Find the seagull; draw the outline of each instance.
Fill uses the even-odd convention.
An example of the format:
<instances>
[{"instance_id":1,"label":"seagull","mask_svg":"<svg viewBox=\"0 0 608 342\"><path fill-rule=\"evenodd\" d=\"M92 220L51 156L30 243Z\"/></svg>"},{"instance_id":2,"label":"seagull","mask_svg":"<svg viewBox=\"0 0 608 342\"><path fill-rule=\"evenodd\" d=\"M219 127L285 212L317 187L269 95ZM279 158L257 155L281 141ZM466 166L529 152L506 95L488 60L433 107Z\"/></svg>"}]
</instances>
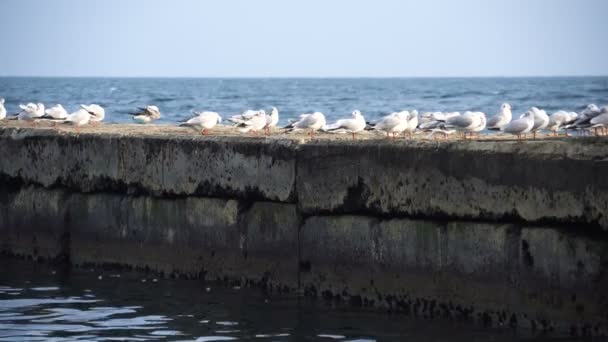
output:
<instances>
[{"instance_id":1,"label":"seagull","mask_svg":"<svg viewBox=\"0 0 608 342\"><path fill-rule=\"evenodd\" d=\"M216 126L216 124L222 121L221 117L218 112L205 111L203 112L195 112L196 116L188 120L184 123L180 124L180 126L185 126L200 127L202 128L201 135L207 135L209 130Z\"/></svg>"},{"instance_id":2,"label":"seagull","mask_svg":"<svg viewBox=\"0 0 608 342\"><path fill-rule=\"evenodd\" d=\"M18 121L32 121L43 116L44 114L44 105L40 103L39 104L29 103L25 105L20 104L19 106L22 110L17 116Z\"/></svg>"},{"instance_id":3,"label":"seagull","mask_svg":"<svg viewBox=\"0 0 608 342\"><path fill-rule=\"evenodd\" d=\"M78 132L80 126L84 125L89 123L89 122L92 118L92 116L89 111L83 108L78 109L75 113L73 113L68 115L64 121L64 123L71 124L75 126Z\"/></svg>"},{"instance_id":4,"label":"seagull","mask_svg":"<svg viewBox=\"0 0 608 342\"><path fill-rule=\"evenodd\" d=\"M534 116L534 124L531 130L533 134L533 138L536 139L536 133L547 127L549 123L549 118L545 111L541 110L536 107L532 107L529 112L532 112Z\"/></svg>"},{"instance_id":5,"label":"seagull","mask_svg":"<svg viewBox=\"0 0 608 342\"><path fill-rule=\"evenodd\" d=\"M323 113L319 112L315 112L313 113L305 114L301 114L298 120L290 120L290 125L284 127L289 129L288 132L300 130L310 130L311 139L314 139L314 132L320 129L326 125L326 119Z\"/></svg>"},{"instance_id":6,"label":"seagull","mask_svg":"<svg viewBox=\"0 0 608 342\"><path fill-rule=\"evenodd\" d=\"M98 123L102 121L104 119L105 115L105 109L100 106L96 104L92 104L88 105L81 105L81 108L87 111L90 115L90 121L94 123Z\"/></svg>"},{"instance_id":7,"label":"seagull","mask_svg":"<svg viewBox=\"0 0 608 342\"><path fill-rule=\"evenodd\" d=\"M591 127L595 129L595 134L597 137L597 129L600 128L604 134L605 136L605 130L607 126L608 128L608 108L604 107L603 109L602 107L602 114L596 116L590 120L590 122L592 126Z\"/></svg>"},{"instance_id":8,"label":"seagull","mask_svg":"<svg viewBox=\"0 0 608 342\"><path fill-rule=\"evenodd\" d=\"M512 119L512 115L511 108L510 104L506 103L501 105L500 112L495 115L488 120L487 121L487 130L500 130L504 126L509 123Z\"/></svg>"},{"instance_id":9,"label":"seagull","mask_svg":"<svg viewBox=\"0 0 608 342\"><path fill-rule=\"evenodd\" d=\"M269 134L272 128L276 127L277 124L279 120L279 113L277 108L276 107L272 107L270 115L266 115L266 120L267 122L264 128L267 134Z\"/></svg>"},{"instance_id":10,"label":"seagull","mask_svg":"<svg viewBox=\"0 0 608 342\"><path fill-rule=\"evenodd\" d=\"M474 112L468 111L461 115L450 116L445 119L445 128L452 128L464 133L464 139L467 139L467 133L471 133L482 124L482 116L486 117L485 114L481 112ZM485 121L484 124L485 127Z\"/></svg>"},{"instance_id":11,"label":"seagull","mask_svg":"<svg viewBox=\"0 0 608 342\"><path fill-rule=\"evenodd\" d=\"M236 124L241 124L246 121L250 120L253 116L257 115L261 110L246 110L246 111L240 114L234 115L227 119L230 121Z\"/></svg>"},{"instance_id":12,"label":"seagull","mask_svg":"<svg viewBox=\"0 0 608 342\"><path fill-rule=\"evenodd\" d=\"M547 128L553 132L554 136L558 136L558 131L565 126L572 124L579 115L575 112L568 112L561 110L552 114L549 118L549 122ZM566 130L566 135L568 135L567 132Z\"/></svg>"},{"instance_id":13,"label":"seagull","mask_svg":"<svg viewBox=\"0 0 608 342\"><path fill-rule=\"evenodd\" d=\"M68 114L67 112L61 104L58 104L54 106L45 110L45 115L40 118L43 118L57 120L63 120L67 118Z\"/></svg>"},{"instance_id":14,"label":"seagull","mask_svg":"<svg viewBox=\"0 0 608 342\"><path fill-rule=\"evenodd\" d=\"M350 132L354 141L356 133L364 130L366 126L365 120L362 114L359 110L352 111L352 118L344 119L337 120L334 124L328 126L325 130L329 131Z\"/></svg>"},{"instance_id":15,"label":"seagull","mask_svg":"<svg viewBox=\"0 0 608 342\"><path fill-rule=\"evenodd\" d=\"M419 121L418 120L418 111L414 110L408 114L407 125L404 131L404 135L405 137L406 132L411 140L412 137L413 132L417 129Z\"/></svg>"},{"instance_id":16,"label":"seagull","mask_svg":"<svg viewBox=\"0 0 608 342\"><path fill-rule=\"evenodd\" d=\"M594 104L589 104L584 110L579 113L577 118L575 122L569 125L565 126L566 130L571 128L580 130L588 129L591 125L590 120L599 115L603 111Z\"/></svg>"},{"instance_id":17,"label":"seagull","mask_svg":"<svg viewBox=\"0 0 608 342\"><path fill-rule=\"evenodd\" d=\"M394 112L381 118L373 127L373 129L381 131L386 132L386 137L389 138L389 134L392 133L392 137L394 140L396 134L403 132L408 126L408 121L409 111L402 111L400 112Z\"/></svg>"},{"instance_id":18,"label":"seagull","mask_svg":"<svg viewBox=\"0 0 608 342\"><path fill-rule=\"evenodd\" d=\"M133 116L133 120L139 123L145 124L150 122L156 120L160 119L161 115L160 111L158 107L154 105L149 105L144 108L140 107L137 107L137 112L131 113Z\"/></svg>"},{"instance_id":19,"label":"seagull","mask_svg":"<svg viewBox=\"0 0 608 342\"><path fill-rule=\"evenodd\" d=\"M481 112L474 112L479 118L479 122L477 126L474 127L470 129L471 134L476 133L477 133L479 137L479 132L484 131L482 130L486 129L487 124L486 117L485 113Z\"/></svg>"},{"instance_id":20,"label":"seagull","mask_svg":"<svg viewBox=\"0 0 608 342\"><path fill-rule=\"evenodd\" d=\"M255 114L248 119L241 122L236 125L239 131L244 133L249 132L256 132L261 130L265 128L267 124L266 112L264 110L260 110Z\"/></svg>"},{"instance_id":21,"label":"seagull","mask_svg":"<svg viewBox=\"0 0 608 342\"><path fill-rule=\"evenodd\" d=\"M4 105L5 101L5 99L0 97L0 120L2 120L6 118L7 111Z\"/></svg>"},{"instance_id":22,"label":"seagull","mask_svg":"<svg viewBox=\"0 0 608 342\"><path fill-rule=\"evenodd\" d=\"M435 112L431 113L423 113L419 120L419 124L418 128L422 130L430 130L438 128L439 125L443 125L447 119L456 116L460 116L460 112L448 112L444 113L440 112Z\"/></svg>"},{"instance_id":23,"label":"seagull","mask_svg":"<svg viewBox=\"0 0 608 342\"><path fill-rule=\"evenodd\" d=\"M534 115L530 110L521 115L519 119L513 120L508 124L502 127L501 130L502 132L514 135L518 135L517 136L520 141L522 134L526 134L530 132L534 125L535 120Z\"/></svg>"}]
</instances>

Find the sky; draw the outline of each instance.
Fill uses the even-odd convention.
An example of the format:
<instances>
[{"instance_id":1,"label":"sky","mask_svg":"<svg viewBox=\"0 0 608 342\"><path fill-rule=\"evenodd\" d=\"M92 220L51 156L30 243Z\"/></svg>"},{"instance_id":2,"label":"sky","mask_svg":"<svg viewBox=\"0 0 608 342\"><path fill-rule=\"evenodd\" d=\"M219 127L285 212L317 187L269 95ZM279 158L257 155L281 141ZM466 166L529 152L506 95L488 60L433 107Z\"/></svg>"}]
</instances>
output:
<instances>
[{"instance_id":1,"label":"sky","mask_svg":"<svg viewBox=\"0 0 608 342\"><path fill-rule=\"evenodd\" d=\"M93 76L116 77L411 77L608 75L608 0L289 0L208 0L1 0L0 8L0 76Z\"/></svg>"}]
</instances>

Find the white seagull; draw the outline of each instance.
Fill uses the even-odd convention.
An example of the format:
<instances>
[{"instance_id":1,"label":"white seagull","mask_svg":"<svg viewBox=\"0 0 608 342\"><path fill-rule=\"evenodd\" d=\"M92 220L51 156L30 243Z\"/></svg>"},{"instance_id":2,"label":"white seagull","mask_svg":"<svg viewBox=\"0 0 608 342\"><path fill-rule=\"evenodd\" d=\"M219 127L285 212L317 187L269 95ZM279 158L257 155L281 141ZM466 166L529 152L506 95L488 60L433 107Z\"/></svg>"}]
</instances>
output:
<instances>
[{"instance_id":1,"label":"white seagull","mask_svg":"<svg viewBox=\"0 0 608 342\"><path fill-rule=\"evenodd\" d=\"M412 110L414 111L409 112L407 120L407 125L404 131L404 135L405 137L406 132L411 140L413 134L417 128L419 123L418 114L417 110Z\"/></svg>"},{"instance_id":2,"label":"white seagull","mask_svg":"<svg viewBox=\"0 0 608 342\"><path fill-rule=\"evenodd\" d=\"M44 105L40 103L39 104L29 103L25 105L20 104L19 106L22 112L18 113L17 119L21 121L32 121L43 116L44 114ZM42 115L40 109L40 108L42 108Z\"/></svg>"},{"instance_id":3,"label":"white seagull","mask_svg":"<svg viewBox=\"0 0 608 342\"><path fill-rule=\"evenodd\" d=\"M501 130L502 132L514 135L517 135L518 139L521 139L522 134L526 134L530 132L534 125L535 120L534 119L534 115L530 110L521 115L519 119L513 120L508 124L502 127Z\"/></svg>"},{"instance_id":4,"label":"white seagull","mask_svg":"<svg viewBox=\"0 0 608 342\"><path fill-rule=\"evenodd\" d=\"M319 112L312 113L306 114L301 114L298 120L290 120L290 125L284 128L290 129L288 132L300 130L309 130L310 132L311 139L314 139L314 132L320 129L326 125L326 119L323 113Z\"/></svg>"},{"instance_id":5,"label":"white seagull","mask_svg":"<svg viewBox=\"0 0 608 342\"><path fill-rule=\"evenodd\" d=\"M196 116L179 125L181 126L185 126L198 127L202 128L201 135L207 135L209 130L216 126L216 124L222 121L221 117L218 112L205 111L203 112L195 112Z\"/></svg>"},{"instance_id":6,"label":"white seagull","mask_svg":"<svg viewBox=\"0 0 608 342\"><path fill-rule=\"evenodd\" d=\"M381 118L373 127L374 130L382 131L386 133L386 137L389 138L389 134L392 133L392 138L395 139L395 134L398 134L402 132L408 127L408 121L409 111L402 111L400 112L394 112Z\"/></svg>"},{"instance_id":7,"label":"white seagull","mask_svg":"<svg viewBox=\"0 0 608 342\"><path fill-rule=\"evenodd\" d=\"M536 107L532 107L530 110L534 116L534 124L531 130L533 134L533 138L536 139L536 133L546 128L549 123L549 117L544 110L541 110Z\"/></svg>"},{"instance_id":8,"label":"white seagull","mask_svg":"<svg viewBox=\"0 0 608 342\"><path fill-rule=\"evenodd\" d=\"M249 120L260 113L261 110L246 110L245 112L231 116L228 120L228 121L232 122L237 125Z\"/></svg>"},{"instance_id":9,"label":"white seagull","mask_svg":"<svg viewBox=\"0 0 608 342\"><path fill-rule=\"evenodd\" d=\"M56 120L63 120L67 118L68 114L68 113L61 104L58 104L54 106L45 110L45 115L41 117L44 118Z\"/></svg>"},{"instance_id":10,"label":"white seagull","mask_svg":"<svg viewBox=\"0 0 608 342\"><path fill-rule=\"evenodd\" d=\"M487 130L500 130L504 126L509 123L512 119L512 115L511 108L510 104L506 103L501 105L500 112L495 115L487 120Z\"/></svg>"},{"instance_id":11,"label":"white seagull","mask_svg":"<svg viewBox=\"0 0 608 342\"><path fill-rule=\"evenodd\" d=\"M569 112L561 110L552 114L549 118L549 122L546 128L553 132L554 137L558 135L558 131L564 126L572 124L579 115L575 112ZM567 130L566 131L566 135L568 135Z\"/></svg>"},{"instance_id":12,"label":"white seagull","mask_svg":"<svg viewBox=\"0 0 608 342\"><path fill-rule=\"evenodd\" d=\"M2 120L6 118L7 111L4 105L5 101L5 99L0 97L0 120Z\"/></svg>"},{"instance_id":13,"label":"white seagull","mask_svg":"<svg viewBox=\"0 0 608 342\"><path fill-rule=\"evenodd\" d=\"M80 108L75 112L71 114L70 113L64 121L64 123L71 124L75 126L76 126L76 130L79 131L79 127L83 125L88 124L92 117L92 116L89 111L85 110L84 108Z\"/></svg>"},{"instance_id":14,"label":"white seagull","mask_svg":"<svg viewBox=\"0 0 608 342\"><path fill-rule=\"evenodd\" d=\"M136 112L132 113L134 122L145 124L161 118L161 113L158 107L154 105L149 105L143 108L138 107Z\"/></svg>"},{"instance_id":15,"label":"white seagull","mask_svg":"<svg viewBox=\"0 0 608 342\"><path fill-rule=\"evenodd\" d=\"M255 132L262 130L266 127L267 123L266 113L264 110L260 110L255 114L248 119L244 120L236 125L239 131L244 133L249 132L253 132L255 135Z\"/></svg>"},{"instance_id":16,"label":"white seagull","mask_svg":"<svg viewBox=\"0 0 608 342\"><path fill-rule=\"evenodd\" d=\"M277 126L277 124L279 120L279 112L277 108L276 107L272 107L270 115L266 115L266 124L264 128L266 132L266 134L269 134L272 129Z\"/></svg>"},{"instance_id":17,"label":"white seagull","mask_svg":"<svg viewBox=\"0 0 608 342\"><path fill-rule=\"evenodd\" d=\"M333 125L328 125L326 129L327 131L348 132L352 134L353 141L356 133L364 130L366 126L365 120L362 114L359 110L352 111L352 117L347 119L343 119L337 120Z\"/></svg>"},{"instance_id":18,"label":"white seagull","mask_svg":"<svg viewBox=\"0 0 608 342\"><path fill-rule=\"evenodd\" d=\"M105 115L105 109L100 106L96 104L92 104L88 105L81 105L81 108L87 111L90 115L90 121L94 123L98 123L102 121L104 119Z\"/></svg>"},{"instance_id":19,"label":"white seagull","mask_svg":"<svg viewBox=\"0 0 608 342\"><path fill-rule=\"evenodd\" d=\"M477 132L477 130L483 122L485 128L485 114L481 112L474 112L468 111L461 115L449 116L445 121L445 126L447 129L452 128L457 130L463 132L464 139L467 139L467 133Z\"/></svg>"}]
</instances>

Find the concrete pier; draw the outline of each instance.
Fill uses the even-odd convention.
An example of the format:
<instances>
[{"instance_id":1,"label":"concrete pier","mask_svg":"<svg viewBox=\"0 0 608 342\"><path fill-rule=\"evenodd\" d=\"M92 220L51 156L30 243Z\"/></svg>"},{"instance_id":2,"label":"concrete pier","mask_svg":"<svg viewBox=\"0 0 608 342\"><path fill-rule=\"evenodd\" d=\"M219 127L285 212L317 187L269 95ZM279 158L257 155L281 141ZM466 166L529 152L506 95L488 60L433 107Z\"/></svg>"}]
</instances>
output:
<instances>
[{"instance_id":1,"label":"concrete pier","mask_svg":"<svg viewBox=\"0 0 608 342\"><path fill-rule=\"evenodd\" d=\"M315 141L306 141L305 136L280 133L267 138L235 136L226 128L211 136L200 136L181 128L156 126L104 125L77 133L71 129L28 128L11 125L0 128L0 231L2 253L52 260L65 260L75 265L106 264L148 268L165 274L260 285L271 289L301 293L360 306L380 308L428 317L442 316L478 319L485 323L548 329L594 330L594 334L606 333L608 326L608 179L608 138L545 139L519 142L498 137L466 141L388 141L366 133L360 142L322 135Z\"/></svg>"}]
</instances>

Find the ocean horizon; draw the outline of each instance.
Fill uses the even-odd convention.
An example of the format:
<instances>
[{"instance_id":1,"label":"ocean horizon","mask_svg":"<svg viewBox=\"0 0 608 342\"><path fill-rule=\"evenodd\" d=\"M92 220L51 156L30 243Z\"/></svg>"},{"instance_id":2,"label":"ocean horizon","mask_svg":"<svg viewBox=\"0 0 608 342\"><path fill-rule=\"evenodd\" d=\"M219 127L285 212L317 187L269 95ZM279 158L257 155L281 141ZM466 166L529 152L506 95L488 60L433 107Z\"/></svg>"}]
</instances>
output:
<instances>
[{"instance_id":1,"label":"ocean horizon","mask_svg":"<svg viewBox=\"0 0 608 342\"><path fill-rule=\"evenodd\" d=\"M60 103L69 111L74 111L82 104L97 103L106 108L106 122L120 123L131 122L129 114L139 106L158 105L163 115L159 123L173 123L191 116L193 111L216 111L225 117L251 109L268 109L273 106L280 110L280 125L286 124L288 119L307 112L318 111L325 113L329 121L348 116L354 110L360 110L370 122L394 111L415 109L420 112L437 111L481 111L491 116L497 112L502 103L510 103L516 116L534 106L544 109L549 113L559 110L579 111L592 102L604 106L608 97L608 76L502 77L266 77L260 78L244 77L37 77L10 76L0 78L0 97L5 97L7 110L11 113L19 111L18 104L33 102L43 102L48 106Z\"/></svg>"}]
</instances>

